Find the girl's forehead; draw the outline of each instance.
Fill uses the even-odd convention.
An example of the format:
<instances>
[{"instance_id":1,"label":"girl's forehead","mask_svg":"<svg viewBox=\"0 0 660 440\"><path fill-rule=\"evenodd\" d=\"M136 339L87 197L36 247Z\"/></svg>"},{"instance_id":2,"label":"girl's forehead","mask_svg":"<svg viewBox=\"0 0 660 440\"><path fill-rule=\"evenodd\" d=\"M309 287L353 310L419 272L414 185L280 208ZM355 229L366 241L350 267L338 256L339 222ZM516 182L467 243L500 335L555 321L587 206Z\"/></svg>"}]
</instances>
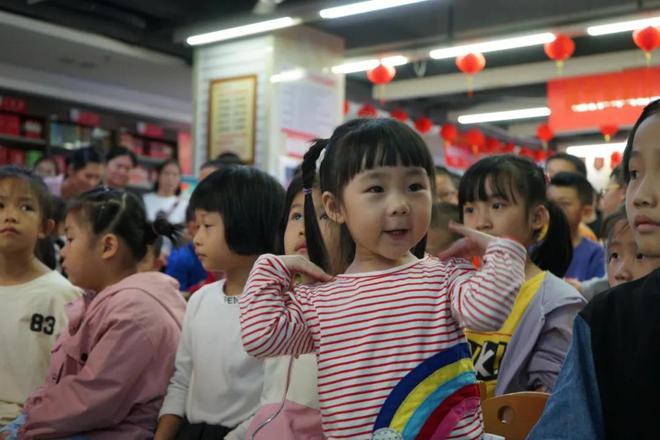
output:
<instances>
[{"instance_id":1,"label":"girl's forehead","mask_svg":"<svg viewBox=\"0 0 660 440\"><path fill-rule=\"evenodd\" d=\"M36 195L32 188L31 189L30 183L23 179L10 177L8 178L0 179L0 195L5 197L24 198L35 198Z\"/></svg>"},{"instance_id":2,"label":"girl's forehead","mask_svg":"<svg viewBox=\"0 0 660 440\"><path fill-rule=\"evenodd\" d=\"M636 152L641 153L643 159L648 160L653 160L660 163L660 113L657 113L644 120L639 126L634 138L633 145L633 151Z\"/></svg>"}]
</instances>

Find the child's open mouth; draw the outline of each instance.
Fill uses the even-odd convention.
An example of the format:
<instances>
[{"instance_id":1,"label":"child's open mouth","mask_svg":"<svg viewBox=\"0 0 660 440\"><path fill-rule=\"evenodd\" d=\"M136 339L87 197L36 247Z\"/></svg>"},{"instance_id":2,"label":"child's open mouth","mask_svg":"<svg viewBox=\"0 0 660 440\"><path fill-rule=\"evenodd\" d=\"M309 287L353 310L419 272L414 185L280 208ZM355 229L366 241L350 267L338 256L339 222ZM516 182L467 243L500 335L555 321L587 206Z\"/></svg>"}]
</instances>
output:
<instances>
[{"instance_id":1,"label":"child's open mouth","mask_svg":"<svg viewBox=\"0 0 660 440\"><path fill-rule=\"evenodd\" d=\"M384 231L387 235L395 239L399 239L405 237L406 235L409 231L408 229L391 229L393 230L388 230Z\"/></svg>"}]
</instances>

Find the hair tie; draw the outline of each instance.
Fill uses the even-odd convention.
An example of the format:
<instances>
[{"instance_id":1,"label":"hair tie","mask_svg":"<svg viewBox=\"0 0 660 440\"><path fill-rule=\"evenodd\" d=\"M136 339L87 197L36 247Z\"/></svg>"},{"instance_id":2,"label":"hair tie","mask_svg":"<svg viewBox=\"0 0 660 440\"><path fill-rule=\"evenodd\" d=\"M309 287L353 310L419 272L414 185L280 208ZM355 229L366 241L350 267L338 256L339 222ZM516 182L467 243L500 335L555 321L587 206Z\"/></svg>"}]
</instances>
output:
<instances>
[{"instance_id":1,"label":"hair tie","mask_svg":"<svg viewBox=\"0 0 660 440\"><path fill-rule=\"evenodd\" d=\"M549 224L547 223L543 225L543 226L539 231L539 235L537 241L540 242L546 239L549 229Z\"/></svg>"},{"instance_id":2,"label":"hair tie","mask_svg":"<svg viewBox=\"0 0 660 440\"><path fill-rule=\"evenodd\" d=\"M303 187L303 194L304 196L311 195L313 193L313 189L311 188Z\"/></svg>"}]
</instances>

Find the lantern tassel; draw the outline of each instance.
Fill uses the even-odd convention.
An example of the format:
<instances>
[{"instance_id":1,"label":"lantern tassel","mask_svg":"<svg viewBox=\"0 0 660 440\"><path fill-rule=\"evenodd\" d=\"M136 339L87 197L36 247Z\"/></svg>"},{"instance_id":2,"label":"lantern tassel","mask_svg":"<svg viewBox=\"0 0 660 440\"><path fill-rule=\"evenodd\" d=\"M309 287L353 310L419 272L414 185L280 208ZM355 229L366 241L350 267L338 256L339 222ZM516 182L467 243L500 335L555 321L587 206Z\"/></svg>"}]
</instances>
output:
<instances>
[{"instance_id":1,"label":"lantern tassel","mask_svg":"<svg viewBox=\"0 0 660 440\"><path fill-rule=\"evenodd\" d=\"M467 95L470 99L473 95L473 90L474 80L472 75L468 75L467 78Z\"/></svg>"},{"instance_id":2,"label":"lantern tassel","mask_svg":"<svg viewBox=\"0 0 660 440\"><path fill-rule=\"evenodd\" d=\"M556 65L557 71L558 76L563 76L564 61L560 60L558 61L556 61Z\"/></svg>"},{"instance_id":3,"label":"lantern tassel","mask_svg":"<svg viewBox=\"0 0 660 440\"><path fill-rule=\"evenodd\" d=\"M651 60L652 56L651 52L647 51L644 52L644 54L647 68L648 67L650 67Z\"/></svg>"}]
</instances>

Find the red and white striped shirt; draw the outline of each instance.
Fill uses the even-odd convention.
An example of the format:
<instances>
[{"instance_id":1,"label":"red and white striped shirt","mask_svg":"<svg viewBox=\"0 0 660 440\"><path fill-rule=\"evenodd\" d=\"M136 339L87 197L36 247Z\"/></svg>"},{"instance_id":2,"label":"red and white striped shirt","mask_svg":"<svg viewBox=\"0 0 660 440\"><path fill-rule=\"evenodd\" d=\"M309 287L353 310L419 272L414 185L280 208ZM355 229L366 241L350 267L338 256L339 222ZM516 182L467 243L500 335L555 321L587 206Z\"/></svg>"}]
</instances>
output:
<instances>
[{"instance_id":1,"label":"red and white striped shirt","mask_svg":"<svg viewBox=\"0 0 660 440\"><path fill-rule=\"evenodd\" d=\"M330 438L371 439L375 423L382 418L381 407L385 408L403 378L436 355L447 353L465 345L464 327L482 330L499 329L510 312L517 293L524 279L526 250L514 241L499 238L490 244L485 254L483 267L477 272L468 261L456 259L444 261L428 257L403 266L376 272L339 275L329 283L293 286L292 275L277 256L263 255L255 263L240 301L242 337L246 351L257 358L316 352L318 356L320 402L324 434ZM451 426L449 438L480 438L483 432L478 406ZM467 360L460 360L469 370L467 382L474 384L474 375L468 351ZM406 408L400 409L391 426L405 418ZM401 405L417 405L410 402L414 394L420 392L420 385Z\"/></svg>"}]
</instances>

